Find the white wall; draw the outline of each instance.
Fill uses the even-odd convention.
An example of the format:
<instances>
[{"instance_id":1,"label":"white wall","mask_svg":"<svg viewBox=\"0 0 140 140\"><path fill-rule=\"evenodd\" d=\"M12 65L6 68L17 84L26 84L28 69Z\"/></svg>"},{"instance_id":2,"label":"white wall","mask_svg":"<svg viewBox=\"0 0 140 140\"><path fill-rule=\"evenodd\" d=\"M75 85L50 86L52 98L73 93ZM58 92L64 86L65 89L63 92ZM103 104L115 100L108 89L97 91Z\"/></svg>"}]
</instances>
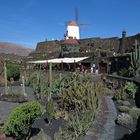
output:
<instances>
[{"instance_id":1,"label":"white wall","mask_svg":"<svg viewBox=\"0 0 140 140\"><path fill-rule=\"evenodd\" d=\"M77 26L67 26L67 39L70 37L77 38L75 39L80 39L79 27Z\"/></svg>"}]
</instances>

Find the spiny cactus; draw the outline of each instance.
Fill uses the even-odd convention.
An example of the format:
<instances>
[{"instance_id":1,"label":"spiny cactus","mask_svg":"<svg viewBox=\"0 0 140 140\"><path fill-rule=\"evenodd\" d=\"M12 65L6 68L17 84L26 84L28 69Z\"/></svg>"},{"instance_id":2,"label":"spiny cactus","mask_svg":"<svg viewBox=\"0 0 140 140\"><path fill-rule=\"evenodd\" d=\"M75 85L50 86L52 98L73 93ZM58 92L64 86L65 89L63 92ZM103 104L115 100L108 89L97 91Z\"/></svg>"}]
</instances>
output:
<instances>
[{"instance_id":1,"label":"spiny cactus","mask_svg":"<svg viewBox=\"0 0 140 140\"><path fill-rule=\"evenodd\" d=\"M8 87L7 84L7 70L6 61L4 64L4 72L5 84L5 94L9 94L7 92Z\"/></svg>"},{"instance_id":2,"label":"spiny cactus","mask_svg":"<svg viewBox=\"0 0 140 140\"><path fill-rule=\"evenodd\" d=\"M93 86L93 84L92 80L88 80L83 83L84 82L80 82L76 79L79 78L75 75L72 76L72 80L69 84L69 87L66 89L64 89L62 95L60 95L61 99L62 102L65 109L67 110L71 110L75 109L80 110L87 109L91 110L95 113L94 111L97 109L98 105L98 97L95 90Z\"/></svg>"},{"instance_id":3,"label":"spiny cactus","mask_svg":"<svg viewBox=\"0 0 140 140\"><path fill-rule=\"evenodd\" d=\"M140 108L134 107L131 109L130 108L129 115L131 115L133 119L138 119L138 118L140 115Z\"/></svg>"},{"instance_id":4,"label":"spiny cactus","mask_svg":"<svg viewBox=\"0 0 140 140\"><path fill-rule=\"evenodd\" d=\"M133 119L130 115L125 113L121 113L121 114L117 116L117 122L118 124L123 126L126 125L133 124Z\"/></svg>"},{"instance_id":5,"label":"spiny cactus","mask_svg":"<svg viewBox=\"0 0 140 140\"><path fill-rule=\"evenodd\" d=\"M130 110L131 109L127 106L121 105L123 106L118 106L118 110L121 112L129 112Z\"/></svg>"},{"instance_id":6,"label":"spiny cactus","mask_svg":"<svg viewBox=\"0 0 140 140\"><path fill-rule=\"evenodd\" d=\"M138 44L136 39L135 41L135 51L130 54L131 60L131 66L133 69L135 76L138 76L138 71L140 68L140 47L138 47Z\"/></svg>"}]
</instances>

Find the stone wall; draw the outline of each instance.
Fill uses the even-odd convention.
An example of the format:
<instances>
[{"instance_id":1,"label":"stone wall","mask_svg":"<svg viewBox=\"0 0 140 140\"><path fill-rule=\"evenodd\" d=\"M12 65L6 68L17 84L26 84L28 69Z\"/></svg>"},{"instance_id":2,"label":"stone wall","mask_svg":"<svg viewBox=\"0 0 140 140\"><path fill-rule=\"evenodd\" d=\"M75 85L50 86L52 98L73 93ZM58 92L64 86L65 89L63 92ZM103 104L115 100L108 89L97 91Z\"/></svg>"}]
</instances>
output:
<instances>
[{"instance_id":1,"label":"stone wall","mask_svg":"<svg viewBox=\"0 0 140 140\"><path fill-rule=\"evenodd\" d=\"M91 38L78 40L79 44L78 46L81 53L82 52L94 52L95 50L95 49L112 50L113 50L113 49L117 51L119 47L119 45L120 43L118 38L116 37L112 38L103 39L97 38ZM59 41L47 41L41 42L37 44L36 50L35 52L30 54L31 55L40 53L44 53L46 52L48 54L56 52L61 52L61 45L63 41L63 40Z\"/></svg>"},{"instance_id":2,"label":"stone wall","mask_svg":"<svg viewBox=\"0 0 140 140\"><path fill-rule=\"evenodd\" d=\"M103 39L99 38L95 38L83 39L79 40L81 49L85 49L83 50L88 49L90 49L90 51L95 51L95 49L111 50L113 50L113 49L117 51L119 47L120 43L120 42L117 37L112 37L114 38L107 38Z\"/></svg>"},{"instance_id":3,"label":"stone wall","mask_svg":"<svg viewBox=\"0 0 140 140\"><path fill-rule=\"evenodd\" d=\"M132 36L130 36L125 38L124 44L122 44L122 38L119 39L120 43L119 51L120 49L121 51L121 47L124 46L125 50L125 52L129 52L133 50L134 44L136 39L137 40L139 44L140 42L140 33L137 34Z\"/></svg>"},{"instance_id":4,"label":"stone wall","mask_svg":"<svg viewBox=\"0 0 140 140\"><path fill-rule=\"evenodd\" d=\"M61 42L63 41L59 41L55 40L56 41L46 41L38 43L36 49L37 52L41 52L45 51L49 53L56 52L56 51L60 51L61 49Z\"/></svg>"},{"instance_id":5,"label":"stone wall","mask_svg":"<svg viewBox=\"0 0 140 140\"><path fill-rule=\"evenodd\" d=\"M122 46L123 46L125 51L123 52L130 52L132 50L134 43L136 39L140 42L140 34L135 34L137 35L126 37L125 38L125 42L124 40L122 45L122 38L115 37L109 38L90 38L82 39L78 40L79 44L79 52L95 52L97 49L115 52L120 52ZM35 57L39 55L41 57L44 56L44 52L45 54L45 58L53 58L52 54L53 55L57 54L57 56L59 56L61 52L61 45L63 44L64 40L54 40L52 41L48 41L40 42L37 44L35 52L30 54L31 55ZM55 55L54 57L56 57ZM41 55L42 53L42 56Z\"/></svg>"}]
</instances>

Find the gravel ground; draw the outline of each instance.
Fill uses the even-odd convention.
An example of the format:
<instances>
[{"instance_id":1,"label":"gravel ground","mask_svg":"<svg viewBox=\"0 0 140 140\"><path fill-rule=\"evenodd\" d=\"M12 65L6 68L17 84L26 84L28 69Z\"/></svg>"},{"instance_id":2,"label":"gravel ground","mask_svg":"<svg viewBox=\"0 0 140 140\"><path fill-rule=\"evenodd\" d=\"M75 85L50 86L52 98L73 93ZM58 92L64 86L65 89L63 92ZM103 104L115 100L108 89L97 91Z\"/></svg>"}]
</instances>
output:
<instances>
[{"instance_id":1,"label":"gravel ground","mask_svg":"<svg viewBox=\"0 0 140 140\"><path fill-rule=\"evenodd\" d=\"M28 87L27 88L26 86L25 91L27 94L28 99L31 100L35 100L33 93L33 92L32 88ZM13 86L12 89L14 91L19 92L17 93L22 93L22 87L20 86ZM5 94L5 87L0 87L0 93Z\"/></svg>"},{"instance_id":2,"label":"gravel ground","mask_svg":"<svg viewBox=\"0 0 140 140\"><path fill-rule=\"evenodd\" d=\"M82 140L114 140L115 138L114 139L115 129L115 121L117 114L116 109L112 100L112 97L110 96L104 96L102 99L101 105L101 109L97 115L97 117L93 123L93 124Z\"/></svg>"},{"instance_id":3,"label":"gravel ground","mask_svg":"<svg viewBox=\"0 0 140 140\"><path fill-rule=\"evenodd\" d=\"M12 109L13 110L18 104L19 106L19 103L15 103L9 102L0 101L0 118L4 121L6 121ZM34 99L32 88L28 87L27 86L25 90L27 94L29 100L34 100L35 98ZM21 92L21 90L22 90L20 86L14 86L13 89L14 90ZM4 87L0 87L0 92L3 93L4 93Z\"/></svg>"},{"instance_id":4,"label":"gravel ground","mask_svg":"<svg viewBox=\"0 0 140 140\"><path fill-rule=\"evenodd\" d=\"M115 140L115 136L114 138L115 134L115 120L117 116L117 112L114 104L112 100L112 98L113 97L109 96L104 97L106 98L106 100L108 108L108 113L107 120L103 128L103 131L100 138L98 139L101 140Z\"/></svg>"},{"instance_id":5,"label":"gravel ground","mask_svg":"<svg viewBox=\"0 0 140 140\"><path fill-rule=\"evenodd\" d=\"M60 125L62 127L65 123L66 122L62 119L55 120L50 124L48 124L47 115L47 113L44 113L43 116L35 121L32 127L32 132L35 133L36 133L36 130L41 129L45 130L44 131L47 135L48 139L46 140L52 140L54 136L55 133L58 132Z\"/></svg>"},{"instance_id":6,"label":"gravel ground","mask_svg":"<svg viewBox=\"0 0 140 140\"><path fill-rule=\"evenodd\" d=\"M0 118L4 121L6 121L11 111L12 110L19 104L17 103L13 103L0 101Z\"/></svg>"}]
</instances>

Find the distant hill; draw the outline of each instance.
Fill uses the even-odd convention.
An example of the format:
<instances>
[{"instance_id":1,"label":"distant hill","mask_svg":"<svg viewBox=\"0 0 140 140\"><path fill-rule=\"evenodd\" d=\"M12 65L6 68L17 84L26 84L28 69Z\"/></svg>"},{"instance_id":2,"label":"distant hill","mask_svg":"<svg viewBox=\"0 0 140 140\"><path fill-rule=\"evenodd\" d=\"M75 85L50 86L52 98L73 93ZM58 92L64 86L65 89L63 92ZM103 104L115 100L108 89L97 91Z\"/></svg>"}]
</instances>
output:
<instances>
[{"instance_id":1,"label":"distant hill","mask_svg":"<svg viewBox=\"0 0 140 140\"><path fill-rule=\"evenodd\" d=\"M29 53L35 50L29 48L25 48L25 47L12 43L6 42L0 42L0 53L11 54L13 54L21 56L28 56Z\"/></svg>"}]
</instances>

